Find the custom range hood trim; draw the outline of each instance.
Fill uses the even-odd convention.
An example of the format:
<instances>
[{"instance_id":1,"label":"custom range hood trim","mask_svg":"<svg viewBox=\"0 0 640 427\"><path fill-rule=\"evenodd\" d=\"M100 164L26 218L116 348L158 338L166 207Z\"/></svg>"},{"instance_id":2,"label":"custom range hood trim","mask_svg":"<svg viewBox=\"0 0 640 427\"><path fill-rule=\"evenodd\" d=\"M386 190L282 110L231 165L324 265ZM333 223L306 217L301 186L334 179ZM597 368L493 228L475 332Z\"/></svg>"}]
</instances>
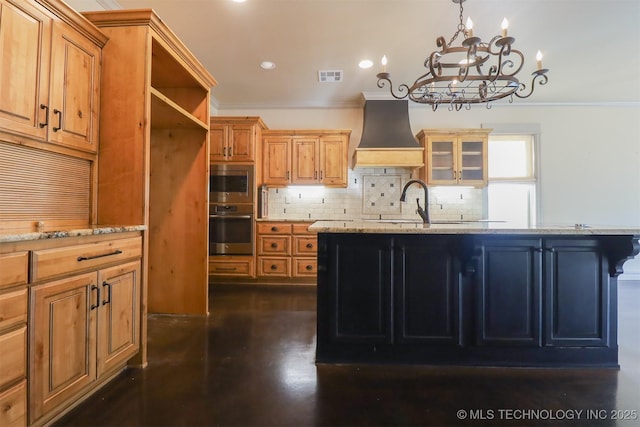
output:
<instances>
[{"instance_id":1,"label":"custom range hood trim","mask_svg":"<svg viewBox=\"0 0 640 427\"><path fill-rule=\"evenodd\" d=\"M424 149L419 143L411 131L408 113L408 100L366 100L364 107L363 132L360 142L353 155L353 167L395 167L418 168L424 166Z\"/></svg>"}]
</instances>

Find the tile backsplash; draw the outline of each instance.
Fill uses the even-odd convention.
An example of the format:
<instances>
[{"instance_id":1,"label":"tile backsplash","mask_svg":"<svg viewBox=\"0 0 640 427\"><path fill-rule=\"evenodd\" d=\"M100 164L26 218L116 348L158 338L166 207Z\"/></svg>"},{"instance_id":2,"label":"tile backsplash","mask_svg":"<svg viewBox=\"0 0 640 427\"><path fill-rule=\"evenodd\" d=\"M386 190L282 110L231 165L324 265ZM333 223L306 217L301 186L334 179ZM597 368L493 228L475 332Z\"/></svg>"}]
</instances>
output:
<instances>
[{"instance_id":1,"label":"tile backsplash","mask_svg":"<svg viewBox=\"0 0 640 427\"><path fill-rule=\"evenodd\" d=\"M416 198L424 207L424 190L418 185L414 184L408 189L406 203L399 201L404 184L411 179L409 168L359 168L348 172L348 188L331 188L320 186L292 186L285 188L268 188L268 211L270 219L305 220L333 219L340 220L367 219L419 219L416 210ZM429 191L429 207L432 220L474 220L483 218L483 189L464 187L431 187Z\"/></svg>"}]
</instances>

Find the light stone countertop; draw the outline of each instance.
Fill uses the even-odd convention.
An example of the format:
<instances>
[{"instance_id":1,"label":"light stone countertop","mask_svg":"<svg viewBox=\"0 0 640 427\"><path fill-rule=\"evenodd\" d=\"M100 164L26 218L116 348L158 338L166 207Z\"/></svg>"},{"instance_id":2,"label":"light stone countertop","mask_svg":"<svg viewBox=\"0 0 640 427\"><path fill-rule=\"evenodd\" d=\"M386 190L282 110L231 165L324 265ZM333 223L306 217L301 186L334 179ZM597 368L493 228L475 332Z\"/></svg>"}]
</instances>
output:
<instances>
[{"instance_id":1,"label":"light stone countertop","mask_svg":"<svg viewBox=\"0 0 640 427\"><path fill-rule=\"evenodd\" d=\"M490 221L450 222L434 223L426 226L420 222L416 222L404 220L355 220L351 221L337 220L330 221L318 221L309 226L309 231L320 233L361 233L384 234L481 234L488 235L492 234L501 235L573 235L577 236L600 235L640 235L640 227L628 226L615 226L580 224L542 224L534 226L522 226L508 222Z\"/></svg>"},{"instance_id":2,"label":"light stone countertop","mask_svg":"<svg viewBox=\"0 0 640 427\"><path fill-rule=\"evenodd\" d=\"M124 226L118 225L96 225L94 226L58 227L54 230L49 230L38 231L34 228L28 229L18 229L0 230L0 243L51 239L70 237L95 235L117 233L146 230L147 226L141 225Z\"/></svg>"}]
</instances>

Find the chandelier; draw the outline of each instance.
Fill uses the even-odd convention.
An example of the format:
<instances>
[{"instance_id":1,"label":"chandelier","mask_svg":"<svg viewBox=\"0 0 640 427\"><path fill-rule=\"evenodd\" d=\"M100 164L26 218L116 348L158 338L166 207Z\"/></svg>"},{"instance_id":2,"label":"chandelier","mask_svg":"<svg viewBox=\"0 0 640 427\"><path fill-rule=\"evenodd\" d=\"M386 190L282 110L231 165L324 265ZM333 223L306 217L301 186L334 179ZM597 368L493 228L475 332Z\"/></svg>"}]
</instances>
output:
<instances>
[{"instance_id":1,"label":"chandelier","mask_svg":"<svg viewBox=\"0 0 640 427\"><path fill-rule=\"evenodd\" d=\"M505 17L502 23L501 35L494 36L488 44L473 34L473 24L470 18L463 24L463 0L451 0L459 5L460 11L458 28L448 44L443 36L438 37L436 44L441 50L432 52L424 61L424 67L429 71L416 79L412 85L400 84L396 92L390 79L390 74L386 70L386 55L382 60L382 72L377 74L379 88L383 88L388 84L391 95L397 99L409 99L414 102L431 105L434 112L441 105L447 105L450 111L459 111L464 107L469 110L472 104L485 103L487 108L491 108L491 102L508 97L511 104L514 95L519 98L528 98L533 92L536 84L545 85L548 79L546 74L548 70L542 68L542 55L539 50L536 55L537 70L533 72L529 91L524 83L520 82L516 76L521 70L524 64L524 57L521 51L511 48L516 39L507 35L508 23ZM461 33L465 37L460 46L454 48L453 43Z\"/></svg>"}]
</instances>

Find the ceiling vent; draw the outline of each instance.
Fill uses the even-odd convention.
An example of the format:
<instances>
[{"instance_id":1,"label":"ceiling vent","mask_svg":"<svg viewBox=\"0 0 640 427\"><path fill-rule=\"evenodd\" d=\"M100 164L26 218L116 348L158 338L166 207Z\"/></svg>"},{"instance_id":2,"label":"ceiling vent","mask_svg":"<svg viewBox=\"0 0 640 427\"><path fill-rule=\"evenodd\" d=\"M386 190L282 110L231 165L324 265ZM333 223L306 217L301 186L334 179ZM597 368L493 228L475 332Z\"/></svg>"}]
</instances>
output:
<instances>
[{"instance_id":1,"label":"ceiling vent","mask_svg":"<svg viewBox=\"0 0 640 427\"><path fill-rule=\"evenodd\" d=\"M343 70L318 70L318 76L319 82L323 83L327 83L340 82L343 80Z\"/></svg>"}]
</instances>

